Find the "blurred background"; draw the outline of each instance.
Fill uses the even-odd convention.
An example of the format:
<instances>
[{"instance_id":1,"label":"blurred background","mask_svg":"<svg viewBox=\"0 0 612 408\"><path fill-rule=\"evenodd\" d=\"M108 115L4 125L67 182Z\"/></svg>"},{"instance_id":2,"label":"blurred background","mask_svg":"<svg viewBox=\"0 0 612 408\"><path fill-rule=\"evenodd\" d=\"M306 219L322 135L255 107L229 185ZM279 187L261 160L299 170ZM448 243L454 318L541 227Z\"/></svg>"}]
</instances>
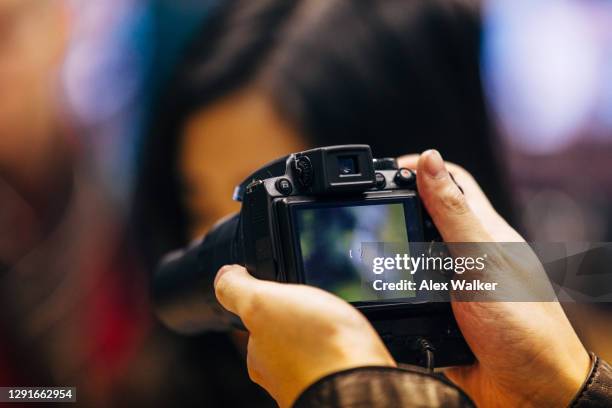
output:
<instances>
[{"instance_id":1,"label":"blurred background","mask_svg":"<svg viewBox=\"0 0 612 408\"><path fill-rule=\"evenodd\" d=\"M482 1L377 1L375 6L301 1L159 0L3 0L0 4L0 385L77 385L80 404L91 406L169 405L238 406L246 400L253 406L270 406L266 395L247 380L239 336L209 335L182 339L162 329L152 316L148 295L149 269L161 252L181 245L205 231L216 218L238 208L228 202L234 178L211 179L208 175L236 169L236 179L265 160L304 146L356 142L370 142L376 155L400 155L434 147L475 174L496 206L531 241L557 242L612 241L612 3L604 0ZM612 361L612 307L608 304L565 304L568 315L587 347ZM197 135L215 132L204 144Z\"/></svg>"}]
</instances>

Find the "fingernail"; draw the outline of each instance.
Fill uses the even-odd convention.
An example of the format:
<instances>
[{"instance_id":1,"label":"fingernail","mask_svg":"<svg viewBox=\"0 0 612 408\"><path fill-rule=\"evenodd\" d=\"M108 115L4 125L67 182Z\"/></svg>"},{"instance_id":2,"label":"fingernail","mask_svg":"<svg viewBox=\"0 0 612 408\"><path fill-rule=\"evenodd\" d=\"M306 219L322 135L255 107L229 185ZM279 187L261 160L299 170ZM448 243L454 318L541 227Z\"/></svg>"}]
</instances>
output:
<instances>
[{"instance_id":1,"label":"fingernail","mask_svg":"<svg viewBox=\"0 0 612 408\"><path fill-rule=\"evenodd\" d=\"M424 169L428 175L434 178L438 178L443 177L446 173L446 168L443 160L439 152L435 149L431 149L423 153L426 159Z\"/></svg>"}]
</instances>

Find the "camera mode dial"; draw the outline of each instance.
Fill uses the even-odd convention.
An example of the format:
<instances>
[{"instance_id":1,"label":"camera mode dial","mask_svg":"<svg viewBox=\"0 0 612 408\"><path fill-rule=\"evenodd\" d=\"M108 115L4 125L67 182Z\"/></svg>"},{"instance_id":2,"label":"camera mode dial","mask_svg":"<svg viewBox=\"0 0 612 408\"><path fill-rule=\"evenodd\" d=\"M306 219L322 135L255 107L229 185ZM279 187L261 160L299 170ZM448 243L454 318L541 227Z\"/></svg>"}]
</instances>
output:
<instances>
[{"instance_id":1,"label":"camera mode dial","mask_svg":"<svg viewBox=\"0 0 612 408\"><path fill-rule=\"evenodd\" d=\"M299 156L294 159L293 167L296 178L299 184L303 187L308 187L312 185L313 179L313 169L312 164L310 160L307 156Z\"/></svg>"}]
</instances>

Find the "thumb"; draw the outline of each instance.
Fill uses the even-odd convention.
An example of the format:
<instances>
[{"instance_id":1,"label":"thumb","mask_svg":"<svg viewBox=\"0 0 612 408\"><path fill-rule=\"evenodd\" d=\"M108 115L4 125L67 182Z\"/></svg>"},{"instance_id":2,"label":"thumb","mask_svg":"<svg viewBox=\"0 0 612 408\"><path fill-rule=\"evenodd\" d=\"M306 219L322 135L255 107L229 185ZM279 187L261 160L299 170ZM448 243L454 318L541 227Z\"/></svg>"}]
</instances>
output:
<instances>
[{"instance_id":1,"label":"thumb","mask_svg":"<svg viewBox=\"0 0 612 408\"><path fill-rule=\"evenodd\" d=\"M263 282L250 275L246 269L239 265L225 265L218 271L214 281L215 294L219 302L224 308L233 313L244 319L247 309L251 303L251 298L258 288Z\"/></svg>"},{"instance_id":2,"label":"thumb","mask_svg":"<svg viewBox=\"0 0 612 408\"><path fill-rule=\"evenodd\" d=\"M455 183L447 169L439 152L435 150L429 150L420 155L417 165L417 185L419 194L443 239L447 242L491 242L492 240L468 204L463 193Z\"/></svg>"}]
</instances>

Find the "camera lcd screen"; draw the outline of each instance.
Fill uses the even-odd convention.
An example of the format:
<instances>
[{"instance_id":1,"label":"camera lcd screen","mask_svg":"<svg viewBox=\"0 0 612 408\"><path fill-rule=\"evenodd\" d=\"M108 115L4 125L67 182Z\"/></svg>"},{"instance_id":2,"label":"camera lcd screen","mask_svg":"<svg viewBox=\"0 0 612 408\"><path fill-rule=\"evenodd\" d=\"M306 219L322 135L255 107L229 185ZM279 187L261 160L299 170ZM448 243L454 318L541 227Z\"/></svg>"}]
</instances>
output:
<instances>
[{"instance_id":1,"label":"camera lcd screen","mask_svg":"<svg viewBox=\"0 0 612 408\"><path fill-rule=\"evenodd\" d=\"M375 290L375 286L381 287L381 282L395 282L412 279L412 275L406 271L389 270L379 274L373 273L373 260L377 257L391 257L397 254L409 254L409 238L418 239L415 234L417 209L414 200L406 199L375 203L369 202L329 204L309 204L295 207L293 211L297 235L297 239L301 255L300 259L304 283L322 288L335 294L350 302L371 302L397 300L416 297L415 291L406 290L396 291ZM413 223L407 223L407 219L412 219Z\"/></svg>"}]
</instances>

